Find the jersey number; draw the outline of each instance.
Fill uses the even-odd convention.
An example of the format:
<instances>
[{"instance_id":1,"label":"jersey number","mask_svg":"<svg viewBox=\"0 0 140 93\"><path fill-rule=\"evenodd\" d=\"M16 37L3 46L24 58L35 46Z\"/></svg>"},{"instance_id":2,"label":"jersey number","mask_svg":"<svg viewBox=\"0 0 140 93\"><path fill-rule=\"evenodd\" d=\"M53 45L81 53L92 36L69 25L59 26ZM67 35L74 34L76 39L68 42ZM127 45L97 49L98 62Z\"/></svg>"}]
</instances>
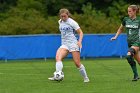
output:
<instances>
[{"instance_id":1,"label":"jersey number","mask_svg":"<svg viewBox=\"0 0 140 93\"><path fill-rule=\"evenodd\" d=\"M131 29L129 29L129 34L133 34L131 32Z\"/></svg>"}]
</instances>

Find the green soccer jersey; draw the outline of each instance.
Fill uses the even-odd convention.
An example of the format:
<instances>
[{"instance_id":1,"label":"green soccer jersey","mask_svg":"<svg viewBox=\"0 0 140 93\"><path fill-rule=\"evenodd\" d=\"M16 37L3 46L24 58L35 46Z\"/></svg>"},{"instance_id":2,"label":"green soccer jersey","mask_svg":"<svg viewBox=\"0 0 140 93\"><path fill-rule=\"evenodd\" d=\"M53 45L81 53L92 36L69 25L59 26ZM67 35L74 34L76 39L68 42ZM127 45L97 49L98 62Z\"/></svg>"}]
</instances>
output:
<instances>
[{"instance_id":1,"label":"green soccer jersey","mask_svg":"<svg viewBox=\"0 0 140 93\"><path fill-rule=\"evenodd\" d=\"M129 47L133 45L134 46L139 46L140 48L140 17L136 17L135 19L132 19L128 17L125 17L122 22L122 25L125 26L126 30L127 36L128 45Z\"/></svg>"}]
</instances>

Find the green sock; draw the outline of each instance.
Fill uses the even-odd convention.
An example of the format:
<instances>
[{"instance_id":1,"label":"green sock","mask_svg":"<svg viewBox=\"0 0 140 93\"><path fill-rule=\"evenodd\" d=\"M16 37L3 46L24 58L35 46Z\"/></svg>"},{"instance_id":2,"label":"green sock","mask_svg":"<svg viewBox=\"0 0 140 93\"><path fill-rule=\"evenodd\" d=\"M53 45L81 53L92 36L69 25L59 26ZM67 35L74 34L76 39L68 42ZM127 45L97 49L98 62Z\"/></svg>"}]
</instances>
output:
<instances>
[{"instance_id":1,"label":"green sock","mask_svg":"<svg viewBox=\"0 0 140 93\"><path fill-rule=\"evenodd\" d=\"M131 67L134 74L134 76L138 76L137 68L136 65L135 65L131 66Z\"/></svg>"},{"instance_id":2,"label":"green sock","mask_svg":"<svg viewBox=\"0 0 140 93\"><path fill-rule=\"evenodd\" d=\"M137 70L136 63L134 60L134 59L131 55L127 55L126 57L128 62L130 65L134 74L134 78L136 76L138 76Z\"/></svg>"}]
</instances>

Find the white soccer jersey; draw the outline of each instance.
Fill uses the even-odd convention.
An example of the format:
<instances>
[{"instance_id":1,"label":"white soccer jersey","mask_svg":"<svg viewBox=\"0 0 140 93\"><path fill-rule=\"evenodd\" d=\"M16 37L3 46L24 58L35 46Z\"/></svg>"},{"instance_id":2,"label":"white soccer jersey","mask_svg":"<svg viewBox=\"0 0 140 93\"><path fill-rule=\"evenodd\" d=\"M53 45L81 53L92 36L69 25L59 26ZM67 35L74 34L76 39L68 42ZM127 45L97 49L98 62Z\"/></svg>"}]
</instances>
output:
<instances>
[{"instance_id":1,"label":"white soccer jersey","mask_svg":"<svg viewBox=\"0 0 140 93\"><path fill-rule=\"evenodd\" d=\"M77 22L70 18L68 18L66 22L59 20L59 29L61 33L62 44L64 44L64 45L68 43L76 43L77 41L77 39L75 35L75 30L79 29L80 28Z\"/></svg>"},{"instance_id":2,"label":"white soccer jersey","mask_svg":"<svg viewBox=\"0 0 140 93\"><path fill-rule=\"evenodd\" d=\"M62 45L65 45L69 47L69 46L73 48L75 47L73 46L77 47L77 39L75 34L75 30L79 29L80 28L77 22L70 18L69 17L66 21L62 21L61 19L57 22L59 22L59 29L61 33L61 37Z\"/></svg>"}]
</instances>

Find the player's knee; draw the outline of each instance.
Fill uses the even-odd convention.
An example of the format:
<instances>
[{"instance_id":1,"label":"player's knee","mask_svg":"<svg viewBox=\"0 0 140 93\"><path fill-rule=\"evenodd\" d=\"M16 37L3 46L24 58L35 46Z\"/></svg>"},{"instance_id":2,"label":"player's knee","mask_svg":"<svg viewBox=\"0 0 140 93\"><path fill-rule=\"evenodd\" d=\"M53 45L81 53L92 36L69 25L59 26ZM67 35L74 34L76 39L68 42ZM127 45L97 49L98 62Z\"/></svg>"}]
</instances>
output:
<instances>
[{"instance_id":1,"label":"player's knee","mask_svg":"<svg viewBox=\"0 0 140 93\"><path fill-rule=\"evenodd\" d=\"M127 55L131 55L131 53L129 52L127 52Z\"/></svg>"},{"instance_id":2,"label":"player's knee","mask_svg":"<svg viewBox=\"0 0 140 93\"><path fill-rule=\"evenodd\" d=\"M136 52L135 49L131 48L129 48L126 58L129 64L131 65L135 65L135 62L133 57Z\"/></svg>"},{"instance_id":3,"label":"player's knee","mask_svg":"<svg viewBox=\"0 0 140 93\"><path fill-rule=\"evenodd\" d=\"M133 57L134 56L136 52L134 48L129 48L127 55L129 56L130 55Z\"/></svg>"},{"instance_id":4,"label":"player's knee","mask_svg":"<svg viewBox=\"0 0 140 93\"><path fill-rule=\"evenodd\" d=\"M56 60L57 61L61 61L63 59L58 55L57 54L55 58Z\"/></svg>"}]
</instances>

